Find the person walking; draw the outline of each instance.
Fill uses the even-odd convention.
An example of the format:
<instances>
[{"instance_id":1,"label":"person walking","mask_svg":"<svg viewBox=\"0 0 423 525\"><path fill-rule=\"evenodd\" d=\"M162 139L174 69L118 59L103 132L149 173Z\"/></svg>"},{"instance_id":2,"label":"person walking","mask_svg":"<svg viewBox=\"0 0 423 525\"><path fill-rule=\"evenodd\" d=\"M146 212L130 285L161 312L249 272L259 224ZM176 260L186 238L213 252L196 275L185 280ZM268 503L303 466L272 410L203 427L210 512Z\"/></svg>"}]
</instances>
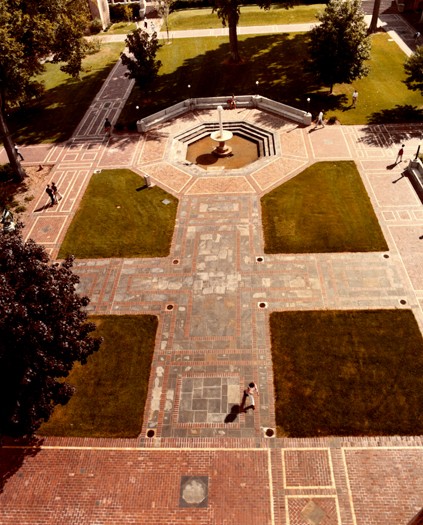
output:
<instances>
[{"instance_id":1,"label":"person walking","mask_svg":"<svg viewBox=\"0 0 423 525\"><path fill-rule=\"evenodd\" d=\"M107 118L105 119L104 128L106 136L111 136L111 131L112 125L109 119Z\"/></svg>"},{"instance_id":2,"label":"person walking","mask_svg":"<svg viewBox=\"0 0 423 525\"><path fill-rule=\"evenodd\" d=\"M318 115L316 124L315 129L319 126L325 127L324 122L323 124L324 113L323 115L323 110L321 110Z\"/></svg>"},{"instance_id":3,"label":"person walking","mask_svg":"<svg viewBox=\"0 0 423 525\"><path fill-rule=\"evenodd\" d=\"M398 152L395 164L402 162L403 158L404 151L405 145L403 144Z\"/></svg>"},{"instance_id":4,"label":"person walking","mask_svg":"<svg viewBox=\"0 0 423 525\"><path fill-rule=\"evenodd\" d=\"M357 101L358 97L358 91L355 89L352 95L352 107L355 108L356 106Z\"/></svg>"},{"instance_id":5,"label":"person walking","mask_svg":"<svg viewBox=\"0 0 423 525\"><path fill-rule=\"evenodd\" d=\"M60 192L59 192L57 187L55 183L53 181L51 184L51 188L53 192L54 200L55 198L55 203L59 203L57 202L63 198L63 197Z\"/></svg>"},{"instance_id":6,"label":"person walking","mask_svg":"<svg viewBox=\"0 0 423 525\"><path fill-rule=\"evenodd\" d=\"M24 161L24 158L19 149L18 145L15 143L14 142L14 147L16 155L19 157L21 161Z\"/></svg>"},{"instance_id":7,"label":"person walking","mask_svg":"<svg viewBox=\"0 0 423 525\"><path fill-rule=\"evenodd\" d=\"M255 409L255 403L254 394L260 395L259 394L258 388L255 382L250 382L248 386L244 391L244 399L242 404L244 407L246 398L248 397L250 403L248 407L243 410L246 411L250 406L254 411Z\"/></svg>"},{"instance_id":8,"label":"person walking","mask_svg":"<svg viewBox=\"0 0 423 525\"><path fill-rule=\"evenodd\" d=\"M56 203L53 190L52 189L48 183L46 187L46 192L50 198L51 200L50 205L52 206Z\"/></svg>"},{"instance_id":9,"label":"person walking","mask_svg":"<svg viewBox=\"0 0 423 525\"><path fill-rule=\"evenodd\" d=\"M419 39L421 35L421 33L420 32L416 32L414 35L414 40L416 44Z\"/></svg>"}]
</instances>

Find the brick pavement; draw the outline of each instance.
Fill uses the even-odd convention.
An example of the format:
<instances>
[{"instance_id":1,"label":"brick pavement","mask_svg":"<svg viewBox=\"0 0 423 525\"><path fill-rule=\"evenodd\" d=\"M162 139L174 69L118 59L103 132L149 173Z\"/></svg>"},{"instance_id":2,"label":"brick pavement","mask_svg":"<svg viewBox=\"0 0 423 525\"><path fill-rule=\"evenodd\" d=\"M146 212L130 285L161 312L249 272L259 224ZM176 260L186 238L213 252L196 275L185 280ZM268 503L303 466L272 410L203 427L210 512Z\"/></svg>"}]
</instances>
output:
<instances>
[{"instance_id":1,"label":"brick pavement","mask_svg":"<svg viewBox=\"0 0 423 525\"><path fill-rule=\"evenodd\" d=\"M103 117L115 118L131 87L118 64L68 144L27 148L31 161L54 163L51 178L57 182L64 198L56 208L44 208L47 200L42 190L35 198L32 213L26 225L26 235L45 245L54 258L94 170L110 167L130 167L181 199L170 257L158 259L80 260L74 267L81 277L80 292L91 296L90 313L153 313L160 319L143 427L138 439L125 440L42 438L33 448L11 444L1 447L0 524L69 524L168 523L314 525L406 524L422 507L423 440L420 436L408 437L292 439L266 437L265 429L275 427L268 315L274 310L344 308L412 308L423 332L422 240L423 212L408 179L402 176L406 163L392 167L399 143L406 143L406 160L414 156L423 126L328 127L314 132L257 110L226 111L225 117L266 127L275 133L280 146L277 155L251 170L238 170L234 173L201 172L175 160L171 154L173 136L199 123L218 120L214 111L190 113L142 136L128 135L102 136ZM388 253L264 255L259 199L266 192L296 175L313 162L338 159L355 160L390 248ZM241 399L243 387L253 378L261 389L256 411L240 415L231 410Z\"/></svg>"}]
</instances>

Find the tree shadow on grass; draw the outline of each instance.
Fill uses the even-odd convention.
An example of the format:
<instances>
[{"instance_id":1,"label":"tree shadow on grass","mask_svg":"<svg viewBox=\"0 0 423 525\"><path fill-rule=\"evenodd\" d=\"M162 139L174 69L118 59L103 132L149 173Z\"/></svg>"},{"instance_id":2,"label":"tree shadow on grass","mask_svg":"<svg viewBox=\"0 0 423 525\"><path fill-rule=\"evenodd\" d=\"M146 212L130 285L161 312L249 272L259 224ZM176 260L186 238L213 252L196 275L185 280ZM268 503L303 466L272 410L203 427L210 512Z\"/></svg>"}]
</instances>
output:
<instances>
[{"instance_id":1,"label":"tree shadow on grass","mask_svg":"<svg viewBox=\"0 0 423 525\"><path fill-rule=\"evenodd\" d=\"M345 101L345 96L329 95L313 74L304 65L308 59L308 36L304 34L285 34L278 34L254 36L240 36L240 47L244 61L240 64L231 64L227 62L229 51L229 43L221 43L212 49L204 47L205 51L187 59L171 73L160 75L154 89L154 96L149 104L141 106L139 117L147 116L168 106L170 101L176 103L189 98L257 94L316 114L323 109L326 113L340 108ZM120 117L123 124L128 125L129 121L134 118L130 109L142 95L138 87L134 87L126 106ZM174 41L172 45L174 52L183 55L182 43ZM215 45L211 40L210 46ZM309 105L306 98L310 98Z\"/></svg>"},{"instance_id":2,"label":"tree shadow on grass","mask_svg":"<svg viewBox=\"0 0 423 525\"><path fill-rule=\"evenodd\" d=\"M19 477L19 471L24 463L26 458L35 457L39 452L44 439L34 437L29 438L31 439L23 441L7 439L0 447L0 495L4 490L4 488L9 479L13 477L16 473Z\"/></svg>"},{"instance_id":3,"label":"tree shadow on grass","mask_svg":"<svg viewBox=\"0 0 423 525\"><path fill-rule=\"evenodd\" d=\"M44 92L41 97L9 112L10 116L8 120L10 129L17 142L27 144L36 144L42 142L62 142L69 139L87 111L94 98L101 88L115 62L112 62L104 68L92 71L79 80L68 78L58 86Z\"/></svg>"}]
</instances>

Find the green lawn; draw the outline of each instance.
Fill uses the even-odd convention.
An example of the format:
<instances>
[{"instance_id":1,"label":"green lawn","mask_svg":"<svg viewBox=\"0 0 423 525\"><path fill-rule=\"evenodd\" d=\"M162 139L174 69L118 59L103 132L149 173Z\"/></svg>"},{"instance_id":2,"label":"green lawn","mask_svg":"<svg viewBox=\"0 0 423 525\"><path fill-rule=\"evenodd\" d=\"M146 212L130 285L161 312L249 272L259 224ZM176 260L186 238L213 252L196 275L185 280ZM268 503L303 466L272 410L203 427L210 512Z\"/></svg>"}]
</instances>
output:
<instances>
[{"instance_id":1,"label":"green lawn","mask_svg":"<svg viewBox=\"0 0 423 525\"><path fill-rule=\"evenodd\" d=\"M263 228L265 241L265 253L309 253L386 251L388 248L371 203L354 162L350 161L316 163L295 177L261 198Z\"/></svg>"},{"instance_id":2,"label":"green lawn","mask_svg":"<svg viewBox=\"0 0 423 525\"><path fill-rule=\"evenodd\" d=\"M70 137L103 84L111 69L116 63L124 47L123 43L102 44L99 52L86 57L83 62L83 70L79 80L71 78L60 70L60 64L46 64L46 71L36 79L44 83L46 91L43 96L22 108L12 113L9 123L15 139L18 143L29 144L33 143L63 141Z\"/></svg>"},{"instance_id":3,"label":"green lawn","mask_svg":"<svg viewBox=\"0 0 423 525\"><path fill-rule=\"evenodd\" d=\"M66 406L57 405L49 421L43 425L38 432L41 435L85 437L129 438L138 436L141 431L145 404L148 391L148 384L158 322L156 316L147 315L137 316L116 316L93 316L89 320L96 323L97 329L93 335L102 336L104 340L99 351L91 356L86 365L75 365L67 381L76 387L76 392Z\"/></svg>"},{"instance_id":4,"label":"green lawn","mask_svg":"<svg viewBox=\"0 0 423 525\"><path fill-rule=\"evenodd\" d=\"M309 108L314 117L323 108L327 119L333 117L345 125L384 122L388 119L398 119L402 121L423 120L421 111L416 110L422 106L422 96L418 93L409 91L403 82L404 78L403 66L406 56L386 34L380 33L372 36L372 57L369 76L351 85L335 85L334 93L330 97L327 87L320 85L313 74L309 73L304 66L307 59L307 34L298 33L266 35L245 35L239 37L240 49L245 59L244 63L236 66L225 63L229 50L228 37L220 37L189 39L174 39L170 45L165 45L159 50L158 57L163 63L158 81L151 96L147 97L135 87L120 117L120 122L125 125L133 124L135 107L141 105L139 116L148 115L189 97L242 95L256 93L256 81L259 81L259 94L305 110L308 110L307 97L311 100ZM349 109L354 86L360 92L356 109Z\"/></svg>"},{"instance_id":5,"label":"green lawn","mask_svg":"<svg viewBox=\"0 0 423 525\"><path fill-rule=\"evenodd\" d=\"M173 234L178 202L176 198L156 186L146 189L144 178L129 170L121 169L119 170L105 170L92 176L77 212L69 228L59 253L59 259L71 254L79 258L136 257L166 257L169 253ZM170 201L168 205L162 202L166 199Z\"/></svg>"},{"instance_id":6,"label":"green lawn","mask_svg":"<svg viewBox=\"0 0 423 525\"><path fill-rule=\"evenodd\" d=\"M99 35L100 37L104 35L125 34L126 35L136 29L136 27L135 22L116 22L118 23L113 23L107 30L106 32L101 32Z\"/></svg>"},{"instance_id":7,"label":"green lawn","mask_svg":"<svg viewBox=\"0 0 423 525\"><path fill-rule=\"evenodd\" d=\"M325 4L302 5L286 8L279 4L275 4L268 10L264 10L255 5L245 6L241 6L241 14L239 22L239 26L256 26L307 23L316 22L316 13L324 10ZM172 31L198 29L207 29L222 28L222 23L215 13L212 12L212 8L202 8L200 9L187 9L175 11L169 15L169 29ZM162 26L162 32L166 28Z\"/></svg>"},{"instance_id":8,"label":"green lawn","mask_svg":"<svg viewBox=\"0 0 423 525\"><path fill-rule=\"evenodd\" d=\"M334 435L342 436L407 435L419 435L423 433L423 340L417 323L411 310L364 310L360 311L297 311L272 313L270 317L271 339L274 378L276 422L280 436L307 437Z\"/></svg>"}]
</instances>

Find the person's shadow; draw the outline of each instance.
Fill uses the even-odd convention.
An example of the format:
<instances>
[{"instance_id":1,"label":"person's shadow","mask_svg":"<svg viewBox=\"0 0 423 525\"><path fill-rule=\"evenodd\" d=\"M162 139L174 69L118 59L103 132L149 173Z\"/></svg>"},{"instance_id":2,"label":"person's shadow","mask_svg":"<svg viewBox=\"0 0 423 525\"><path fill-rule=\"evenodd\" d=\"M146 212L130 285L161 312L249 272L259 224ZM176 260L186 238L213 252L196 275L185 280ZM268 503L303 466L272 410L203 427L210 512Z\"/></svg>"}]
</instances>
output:
<instances>
[{"instance_id":1,"label":"person's shadow","mask_svg":"<svg viewBox=\"0 0 423 525\"><path fill-rule=\"evenodd\" d=\"M231 411L225 418L224 422L227 423L231 423L235 421L239 413L245 413L248 408L251 408L249 407L245 408L245 405L247 397L246 393L244 391L242 400L240 404L236 404L232 406Z\"/></svg>"}]
</instances>

